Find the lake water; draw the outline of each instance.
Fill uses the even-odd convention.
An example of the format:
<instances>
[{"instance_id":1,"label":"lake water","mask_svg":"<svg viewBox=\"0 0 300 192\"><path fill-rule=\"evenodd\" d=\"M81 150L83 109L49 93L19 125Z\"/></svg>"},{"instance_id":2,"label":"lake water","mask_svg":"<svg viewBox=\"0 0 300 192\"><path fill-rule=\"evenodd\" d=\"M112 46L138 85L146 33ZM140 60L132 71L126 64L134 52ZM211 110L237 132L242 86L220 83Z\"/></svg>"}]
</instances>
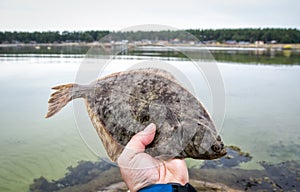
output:
<instances>
[{"instance_id":1,"label":"lake water","mask_svg":"<svg viewBox=\"0 0 300 192\"><path fill-rule=\"evenodd\" d=\"M36 178L43 176L50 180L62 177L66 172L66 168L73 165L82 160L96 161L98 157L93 151L93 146L86 145L86 136L82 136L82 130L78 128L74 112L74 107L70 104L57 115L50 119L43 118L47 110L47 102L51 92L50 88L55 85L66 83L74 81L83 58L61 55L49 56L24 55L20 57L0 57L0 86L1 90L0 101L0 132L0 147L1 151L0 162L0 191L28 191L29 184ZM236 62L217 62L223 79L226 92L226 112L223 125L220 129L223 140L226 144L239 146L242 150L250 153L254 157L251 161L240 166L244 169L260 169L258 162L263 161L278 163L289 160L300 161L299 141L300 137L300 91L299 87L300 79L300 63L293 65L254 65ZM198 88L196 94L211 111L211 100ZM114 66L116 71L129 63L137 61L128 59L119 61ZM180 69L188 68L183 61L172 61L172 65L178 65ZM188 160L190 167L198 162ZM87 128L92 130L91 125L87 123ZM189 71L191 79L195 74Z\"/></svg>"}]
</instances>

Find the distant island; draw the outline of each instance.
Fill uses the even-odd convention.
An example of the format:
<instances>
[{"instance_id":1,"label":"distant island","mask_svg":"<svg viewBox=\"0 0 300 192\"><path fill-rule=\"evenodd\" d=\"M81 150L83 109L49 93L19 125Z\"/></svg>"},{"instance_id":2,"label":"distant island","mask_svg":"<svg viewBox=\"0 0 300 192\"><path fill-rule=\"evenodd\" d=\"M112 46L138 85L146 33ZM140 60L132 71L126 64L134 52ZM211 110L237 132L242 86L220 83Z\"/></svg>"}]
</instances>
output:
<instances>
[{"instance_id":1,"label":"distant island","mask_svg":"<svg viewBox=\"0 0 300 192\"><path fill-rule=\"evenodd\" d=\"M145 44L149 43L156 44L158 43L163 44L189 44L191 45L200 43L209 45L211 44L215 45L219 44L228 45L245 45L254 44L258 45L269 44L300 44L300 30L296 29L272 28L244 28L242 29L194 29L170 31L104 31L61 31L63 32L55 31L32 32L12 31L0 31L0 45L17 44L57 44L80 43L90 43L94 42L109 43L141 43Z\"/></svg>"}]
</instances>

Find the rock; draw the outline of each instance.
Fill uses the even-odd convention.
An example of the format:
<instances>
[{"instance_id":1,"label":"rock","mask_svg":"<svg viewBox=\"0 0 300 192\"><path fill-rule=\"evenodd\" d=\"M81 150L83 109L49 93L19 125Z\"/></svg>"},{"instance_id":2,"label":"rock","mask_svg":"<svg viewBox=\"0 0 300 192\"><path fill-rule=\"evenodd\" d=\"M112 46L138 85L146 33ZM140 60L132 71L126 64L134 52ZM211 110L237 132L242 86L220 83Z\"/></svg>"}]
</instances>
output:
<instances>
[{"instance_id":1,"label":"rock","mask_svg":"<svg viewBox=\"0 0 300 192\"><path fill-rule=\"evenodd\" d=\"M97 192L124 192L122 191L127 192L128 190L128 188L124 182L119 182L108 186L103 189L98 190Z\"/></svg>"},{"instance_id":2,"label":"rock","mask_svg":"<svg viewBox=\"0 0 300 192\"><path fill-rule=\"evenodd\" d=\"M204 181L194 180L190 180L190 184L199 192L199 191L212 192L241 192L241 190L231 188L221 183L213 183Z\"/></svg>"},{"instance_id":3,"label":"rock","mask_svg":"<svg viewBox=\"0 0 300 192\"><path fill-rule=\"evenodd\" d=\"M265 170L244 170L236 168L227 168L221 167L217 169L208 168L196 169L195 168L189 169L190 183L199 191L223 191L227 192L242 191L298 191L300 188L300 165L298 161L289 161L276 164L272 164L265 162L259 162ZM31 192L50 192L54 191L61 192L93 192L97 191L102 192L126 191L128 190L120 174L119 168L103 161L98 162L80 162L78 166L68 168L69 171L64 178L52 181L48 181L45 177L36 178L29 188Z\"/></svg>"}]
</instances>

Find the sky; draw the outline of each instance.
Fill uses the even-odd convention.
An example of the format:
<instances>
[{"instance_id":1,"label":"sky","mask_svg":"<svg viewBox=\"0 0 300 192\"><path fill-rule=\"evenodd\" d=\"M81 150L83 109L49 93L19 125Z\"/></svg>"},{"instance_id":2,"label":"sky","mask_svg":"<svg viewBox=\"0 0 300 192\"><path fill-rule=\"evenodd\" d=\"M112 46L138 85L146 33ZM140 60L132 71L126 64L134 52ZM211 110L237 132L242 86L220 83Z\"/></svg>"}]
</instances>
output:
<instances>
[{"instance_id":1,"label":"sky","mask_svg":"<svg viewBox=\"0 0 300 192\"><path fill-rule=\"evenodd\" d=\"M62 31L66 30L70 31L99 30L119 30L130 29L135 26L153 24L169 26L175 29L208 29L231 28L264 28L268 27L291 28L296 28L300 29L300 0L183 0L153 0L149 1L139 0L128 0L124 1L110 0L0 0L0 31Z\"/></svg>"}]
</instances>

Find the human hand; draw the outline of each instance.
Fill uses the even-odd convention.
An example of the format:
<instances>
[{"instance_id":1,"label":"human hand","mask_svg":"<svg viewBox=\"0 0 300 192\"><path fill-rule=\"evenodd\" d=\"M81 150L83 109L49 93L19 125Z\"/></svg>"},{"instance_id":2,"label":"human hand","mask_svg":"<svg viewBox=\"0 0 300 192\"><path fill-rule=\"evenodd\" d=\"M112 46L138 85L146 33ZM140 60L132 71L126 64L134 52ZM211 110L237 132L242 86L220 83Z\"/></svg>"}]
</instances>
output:
<instances>
[{"instance_id":1,"label":"human hand","mask_svg":"<svg viewBox=\"0 0 300 192\"><path fill-rule=\"evenodd\" d=\"M177 183L183 185L187 184L189 179L188 172L185 160L181 159L172 159L165 161L155 158L144 152L146 146L152 142L154 138L156 130L156 126L152 123L142 131L138 133L130 140L121 154L118 159L118 163L122 177L129 188L131 192L137 191L140 189L153 184L158 184Z\"/></svg>"}]
</instances>

